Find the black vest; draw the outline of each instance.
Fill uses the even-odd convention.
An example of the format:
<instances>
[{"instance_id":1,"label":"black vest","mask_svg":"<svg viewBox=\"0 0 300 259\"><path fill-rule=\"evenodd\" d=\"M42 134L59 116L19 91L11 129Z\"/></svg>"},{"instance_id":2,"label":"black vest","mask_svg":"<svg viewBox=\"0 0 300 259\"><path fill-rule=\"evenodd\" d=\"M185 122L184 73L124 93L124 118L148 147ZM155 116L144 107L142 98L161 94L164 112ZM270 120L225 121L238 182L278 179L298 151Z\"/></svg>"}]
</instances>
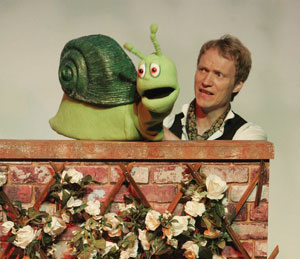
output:
<instances>
[{"instance_id":1,"label":"black vest","mask_svg":"<svg viewBox=\"0 0 300 259\"><path fill-rule=\"evenodd\" d=\"M238 129L242 126L248 122L238 115L234 113L235 117L226 121L225 123L223 135L216 139L217 140L232 140L233 137ZM182 133L182 125L181 120L184 116L183 112L175 115L175 119L172 125L169 129L174 135L181 139Z\"/></svg>"}]
</instances>

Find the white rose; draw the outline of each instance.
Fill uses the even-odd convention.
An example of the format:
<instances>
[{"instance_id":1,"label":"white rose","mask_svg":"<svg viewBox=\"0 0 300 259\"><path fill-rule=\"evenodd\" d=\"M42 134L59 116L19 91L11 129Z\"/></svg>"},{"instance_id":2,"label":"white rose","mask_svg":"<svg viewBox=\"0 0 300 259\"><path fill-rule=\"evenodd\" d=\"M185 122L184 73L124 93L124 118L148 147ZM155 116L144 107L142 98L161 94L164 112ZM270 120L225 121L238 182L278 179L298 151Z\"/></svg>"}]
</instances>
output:
<instances>
[{"instance_id":1,"label":"white rose","mask_svg":"<svg viewBox=\"0 0 300 259\"><path fill-rule=\"evenodd\" d=\"M64 179L66 175L69 177L71 177L70 182L71 183L75 183L79 184L83 177L83 174L80 172L79 172L73 168L70 168L70 169L63 171L62 175L62 179Z\"/></svg>"},{"instance_id":2,"label":"white rose","mask_svg":"<svg viewBox=\"0 0 300 259\"><path fill-rule=\"evenodd\" d=\"M176 239L169 239L169 241L168 239L166 243L175 248L176 250L178 247L178 240Z\"/></svg>"},{"instance_id":3,"label":"white rose","mask_svg":"<svg viewBox=\"0 0 300 259\"><path fill-rule=\"evenodd\" d=\"M122 223L117 217L117 214L115 213L108 213L104 215L104 217L109 225L111 225L111 227L107 226L103 226L103 229L109 233L107 234L111 237L116 237L121 235L122 233L121 229Z\"/></svg>"},{"instance_id":4,"label":"white rose","mask_svg":"<svg viewBox=\"0 0 300 259\"><path fill-rule=\"evenodd\" d=\"M89 215L96 216L100 214L100 209L101 205L99 201L100 200L89 200L87 203L87 207L84 208L84 209Z\"/></svg>"},{"instance_id":5,"label":"white rose","mask_svg":"<svg viewBox=\"0 0 300 259\"><path fill-rule=\"evenodd\" d=\"M184 252L184 256L189 259L193 259L198 258L199 249L198 245L197 245L192 241L188 241L186 242L182 245L182 249L183 249L187 250Z\"/></svg>"},{"instance_id":6,"label":"white rose","mask_svg":"<svg viewBox=\"0 0 300 259\"><path fill-rule=\"evenodd\" d=\"M176 236L180 235L183 231L187 231L188 229L189 216L174 216L174 218L172 218L176 221L172 221L172 227L173 235Z\"/></svg>"},{"instance_id":7,"label":"white rose","mask_svg":"<svg viewBox=\"0 0 300 259\"><path fill-rule=\"evenodd\" d=\"M135 205L134 204L130 204L126 205L122 203L120 204L119 205L119 210L123 213L130 213L130 209L136 209Z\"/></svg>"},{"instance_id":8,"label":"white rose","mask_svg":"<svg viewBox=\"0 0 300 259\"><path fill-rule=\"evenodd\" d=\"M213 259L228 259L224 256L221 256L214 254L213 257Z\"/></svg>"},{"instance_id":9,"label":"white rose","mask_svg":"<svg viewBox=\"0 0 300 259\"><path fill-rule=\"evenodd\" d=\"M11 221L8 221L4 222L1 226L1 231L3 234L7 234L14 226L14 222Z\"/></svg>"},{"instance_id":10,"label":"white rose","mask_svg":"<svg viewBox=\"0 0 300 259\"><path fill-rule=\"evenodd\" d=\"M0 175L0 187L1 187L6 183L7 179L6 175L2 173Z\"/></svg>"},{"instance_id":11,"label":"white rose","mask_svg":"<svg viewBox=\"0 0 300 259\"><path fill-rule=\"evenodd\" d=\"M137 257L138 245L138 241L137 238L134 242L134 244L132 248L129 247L125 250L121 251L120 255L120 259L136 258ZM132 235L132 233L128 233L124 238L125 240L128 236Z\"/></svg>"},{"instance_id":12,"label":"white rose","mask_svg":"<svg viewBox=\"0 0 300 259\"><path fill-rule=\"evenodd\" d=\"M154 210L150 210L147 214L145 219L145 223L148 230L155 231L160 224L159 218L161 214L158 212Z\"/></svg>"},{"instance_id":13,"label":"white rose","mask_svg":"<svg viewBox=\"0 0 300 259\"><path fill-rule=\"evenodd\" d=\"M138 237L141 242L142 246L144 250L148 250L150 249L150 245L149 241L148 241L146 236L147 230L144 230L138 229L139 233L139 236Z\"/></svg>"},{"instance_id":14,"label":"white rose","mask_svg":"<svg viewBox=\"0 0 300 259\"><path fill-rule=\"evenodd\" d=\"M115 243L108 241L106 241L105 244L106 245L104 253L102 254L103 256L109 253L112 248L115 247L117 251L119 249L118 245Z\"/></svg>"},{"instance_id":15,"label":"white rose","mask_svg":"<svg viewBox=\"0 0 300 259\"><path fill-rule=\"evenodd\" d=\"M191 195L192 200L199 202L205 197L206 197L207 193L208 192L204 192L198 193L200 192L194 192L192 196Z\"/></svg>"},{"instance_id":16,"label":"white rose","mask_svg":"<svg viewBox=\"0 0 300 259\"><path fill-rule=\"evenodd\" d=\"M222 180L219 176L215 175L209 175L206 179L206 185L208 194L207 195L208 198L214 200L218 200L222 199L224 195L223 193L227 190L227 186L226 182Z\"/></svg>"},{"instance_id":17,"label":"white rose","mask_svg":"<svg viewBox=\"0 0 300 259\"><path fill-rule=\"evenodd\" d=\"M36 234L36 230L35 230L30 226L28 225L24 227L19 229L16 233L16 238L13 243L15 245L23 249L25 249L27 245L31 243L34 239Z\"/></svg>"},{"instance_id":18,"label":"white rose","mask_svg":"<svg viewBox=\"0 0 300 259\"><path fill-rule=\"evenodd\" d=\"M70 216L66 213L62 213L61 215L61 219L62 218L64 222L69 223L70 221Z\"/></svg>"},{"instance_id":19,"label":"white rose","mask_svg":"<svg viewBox=\"0 0 300 259\"><path fill-rule=\"evenodd\" d=\"M43 227L44 232L54 237L61 234L65 229L66 227L66 225L63 219L55 216L51 216L51 222L45 224L44 229Z\"/></svg>"},{"instance_id":20,"label":"white rose","mask_svg":"<svg viewBox=\"0 0 300 259\"><path fill-rule=\"evenodd\" d=\"M203 203L199 203L195 201L188 201L185 206L184 208L185 212L192 216L193 217L201 216L205 211L205 205Z\"/></svg>"},{"instance_id":21,"label":"white rose","mask_svg":"<svg viewBox=\"0 0 300 259\"><path fill-rule=\"evenodd\" d=\"M82 205L83 204L82 200L78 199L75 200L73 196L71 196L68 201L66 205L67 205L68 208L78 207Z\"/></svg>"}]
</instances>

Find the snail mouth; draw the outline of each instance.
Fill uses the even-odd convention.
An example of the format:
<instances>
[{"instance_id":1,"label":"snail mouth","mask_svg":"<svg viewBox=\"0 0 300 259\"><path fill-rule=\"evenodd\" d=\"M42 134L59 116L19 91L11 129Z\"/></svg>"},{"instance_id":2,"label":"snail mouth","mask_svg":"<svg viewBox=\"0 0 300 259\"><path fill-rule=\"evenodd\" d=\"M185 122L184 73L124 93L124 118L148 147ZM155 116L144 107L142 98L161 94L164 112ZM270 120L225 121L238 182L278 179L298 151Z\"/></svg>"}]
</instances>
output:
<instances>
[{"instance_id":1,"label":"snail mouth","mask_svg":"<svg viewBox=\"0 0 300 259\"><path fill-rule=\"evenodd\" d=\"M151 89L144 91L143 96L149 99L158 99L166 97L170 95L174 90L174 88L170 87L165 87L161 88Z\"/></svg>"}]
</instances>

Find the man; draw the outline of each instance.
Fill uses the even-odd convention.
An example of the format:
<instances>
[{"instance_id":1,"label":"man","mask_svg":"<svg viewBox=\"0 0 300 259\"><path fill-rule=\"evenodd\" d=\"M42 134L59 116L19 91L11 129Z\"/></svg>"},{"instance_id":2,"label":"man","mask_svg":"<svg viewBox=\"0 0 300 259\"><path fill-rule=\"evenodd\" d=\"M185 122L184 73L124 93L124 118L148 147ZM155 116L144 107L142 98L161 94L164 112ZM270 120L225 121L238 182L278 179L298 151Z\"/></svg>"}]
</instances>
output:
<instances>
[{"instance_id":1,"label":"man","mask_svg":"<svg viewBox=\"0 0 300 259\"><path fill-rule=\"evenodd\" d=\"M251 68L251 55L248 49L236 38L229 35L226 35L217 40L209 41L202 46L198 58L194 82L195 99L189 104L184 105L181 113L167 117L164 122L165 135L164 140L174 140L178 139L187 140L266 140L266 135L263 129L259 126L253 123L247 122L232 111L230 103L239 92L247 78Z\"/></svg>"}]
</instances>

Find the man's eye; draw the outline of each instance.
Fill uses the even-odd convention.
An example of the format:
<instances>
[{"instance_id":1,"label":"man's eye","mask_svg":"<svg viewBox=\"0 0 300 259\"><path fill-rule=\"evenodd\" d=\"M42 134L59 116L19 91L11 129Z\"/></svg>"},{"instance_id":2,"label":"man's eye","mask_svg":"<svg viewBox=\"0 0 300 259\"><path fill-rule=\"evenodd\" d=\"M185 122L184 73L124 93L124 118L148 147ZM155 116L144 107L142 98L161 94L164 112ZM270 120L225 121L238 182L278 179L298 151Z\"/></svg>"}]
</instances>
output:
<instances>
[{"instance_id":1,"label":"man's eye","mask_svg":"<svg viewBox=\"0 0 300 259\"><path fill-rule=\"evenodd\" d=\"M223 78L225 76L221 73L216 73L217 77L219 78Z\"/></svg>"}]
</instances>

